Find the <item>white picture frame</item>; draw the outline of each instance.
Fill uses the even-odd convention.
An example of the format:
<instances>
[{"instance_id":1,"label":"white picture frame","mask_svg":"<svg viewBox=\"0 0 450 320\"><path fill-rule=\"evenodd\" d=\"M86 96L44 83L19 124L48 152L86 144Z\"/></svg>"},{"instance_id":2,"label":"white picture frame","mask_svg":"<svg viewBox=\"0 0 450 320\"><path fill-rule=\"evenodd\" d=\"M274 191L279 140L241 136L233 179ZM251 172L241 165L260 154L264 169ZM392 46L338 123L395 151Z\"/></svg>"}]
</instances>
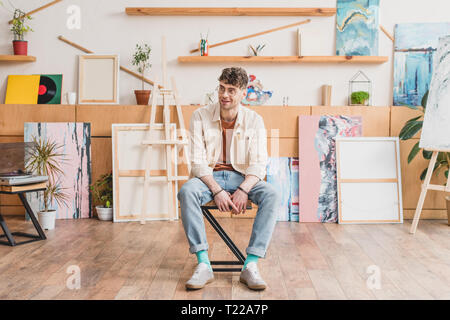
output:
<instances>
[{"instance_id":1,"label":"white picture frame","mask_svg":"<svg viewBox=\"0 0 450 320\"><path fill-rule=\"evenodd\" d=\"M79 56L78 103L81 104L119 104L119 55L115 54L110 55L104 54L88 54Z\"/></svg>"},{"instance_id":2,"label":"white picture frame","mask_svg":"<svg viewBox=\"0 0 450 320\"><path fill-rule=\"evenodd\" d=\"M143 203L145 160L145 154L147 146L142 144L142 140L163 140L164 134L164 124L155 124L151 137L149 133L149 124L112 124L112 148L113 170L113 222L141 221L141 210ZM170 214L168 203L168 184L166 176L166 147L162 145L154 145L152 149L151 162L151 175L162 176L156 181L150 181L147 199L147 211L144 218L145 221L178 219L178 204L176 197L178 190L177 180L171 183L172 189L175 217ZM175 144L172 154L172 171L177 177L177 147ZM176 135L176 124L170 124L170 132L173 140Z\"/></svg>"},{"instance_id":3,"label":"white picture frame","mask_svg":"<svg viewBox=\"0 0 450 320\"><path fill-rule=\"evenodd\" d=\"M401 173L399 151L399 137L336 137L336 144L338 207L338 224L345 224L403 223L403 218Z\"/></svg>"}]
</instances>

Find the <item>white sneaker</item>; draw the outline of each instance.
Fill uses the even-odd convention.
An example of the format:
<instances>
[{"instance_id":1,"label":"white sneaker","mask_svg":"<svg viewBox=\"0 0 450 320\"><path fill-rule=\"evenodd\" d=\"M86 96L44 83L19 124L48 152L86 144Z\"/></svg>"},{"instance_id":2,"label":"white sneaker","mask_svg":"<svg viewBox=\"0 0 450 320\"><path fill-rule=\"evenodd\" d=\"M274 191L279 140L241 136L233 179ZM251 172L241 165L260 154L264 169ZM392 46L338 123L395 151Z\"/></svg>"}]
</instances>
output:
<instances>
[{"instance_id":1,"label":"white sneaker","mask_svg":"<svg viewBox=\"0 0 450 320\"><path fill-rule=\"evenodd\" d=\"M197 266L192 276L186 283L186 288L189 289L201 289L207 284L213 281L214 281L214 276L213 272L210 268L206 263L201 262Z\"/></svg>"},{"instance_id":2,"label":"white sneaker","mask_svg":"<svg viewBox=\"0 0 450 320\"><path fill-rule=\"evenodd\" d=\"M246 269L241 272L240 278L240 282L241 282L247 285L250 289L257 290L262 290L266 289L267 285L264 281L259 273L257 265L255 262L251 262L247 264Z\"/></svg>"}]
</instances>

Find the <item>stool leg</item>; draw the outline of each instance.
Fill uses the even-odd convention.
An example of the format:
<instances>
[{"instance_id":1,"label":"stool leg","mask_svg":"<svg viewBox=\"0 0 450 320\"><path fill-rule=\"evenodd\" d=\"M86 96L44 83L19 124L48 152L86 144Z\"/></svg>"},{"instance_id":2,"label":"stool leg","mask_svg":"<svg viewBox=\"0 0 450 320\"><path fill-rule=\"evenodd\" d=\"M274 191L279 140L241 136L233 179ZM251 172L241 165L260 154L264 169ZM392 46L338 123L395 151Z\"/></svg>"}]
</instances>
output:
<instances>
[{"instance_id":1,"label":"stool leg","mask_svg":"<svg viewBox=\"0 0 450 320\"><path fill-rule=\"evenodd\" d=\"M216 231L226 244L242 264L245 262L245 257L242 253L237 247L234 243L229 237L217 221L207 209L202 208L203 213L206 218Z\"/></svg>"},{"instance_id":2,"label":"stool leg","mask_svg":"<svg viewBox=\"0 0 450 320\"><path fill-rule=\"evenodd\" d=\"M40 225L31 208L24 194L22 193L18 193L19 197L25 208L35 228L38 233L39 237L41 240L45 240L46 238L45 234Z\"/></svg>"},{"instance_id":3,"label":"stool leg","mask_svg":"<svg viewBox=\"0 0 450 320\"><path fill-rule=\"evenodd\" d=\"M3 230L3 231L5 235L8 240L10 246L15 246L16 244L16 243L4 220L2 215L0 213L0 225ZM2 243L4 243L3 241Z\"/></svg>"}]
</instances>

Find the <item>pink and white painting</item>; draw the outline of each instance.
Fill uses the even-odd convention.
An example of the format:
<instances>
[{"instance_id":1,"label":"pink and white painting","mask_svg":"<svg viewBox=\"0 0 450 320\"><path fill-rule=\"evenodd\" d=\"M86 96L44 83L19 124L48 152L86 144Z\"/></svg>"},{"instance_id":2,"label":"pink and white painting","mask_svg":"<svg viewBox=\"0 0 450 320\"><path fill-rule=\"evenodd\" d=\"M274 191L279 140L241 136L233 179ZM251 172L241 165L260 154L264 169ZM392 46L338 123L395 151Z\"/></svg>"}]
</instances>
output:
<instances>
[{"instance_id":1,"label":"pink and white painting","mask_svg":"<svg viewBox=\"0 0 450 320\"><path fill-rule=\"evenodd\" d=\"M91 183L91 146L90 123L30 123L24 123L24 142L31 142L34 136L39 139L48 140L54 142L58 145L62 146L58 151L63 154L61 164L61 168L65 175L59 179L60 186L64 188L64 192L69 196L68 207L59 207L55 201L52 205L52 208L57 210L57 219L67 219L92 218L91 196L89 191L89 187ZM29 201L39 208L32 208L42 210L44 201L34 193Z\"/></svg>"},{"instance_id":2,"label":"pink and white painting","mask_svg":"<svg viewBox=\"0 0 450 320\"><path fill-rule=\"evenodd\" d=\"M362 135L362 118L359 116L338 116L325 115L321 116L299 116L299 163L303 164L299 170L299 222L336 222L338 217L337 188L336 153L335 148L336 144L335 137L357 137Z\"/></svg>"}]
</instances>

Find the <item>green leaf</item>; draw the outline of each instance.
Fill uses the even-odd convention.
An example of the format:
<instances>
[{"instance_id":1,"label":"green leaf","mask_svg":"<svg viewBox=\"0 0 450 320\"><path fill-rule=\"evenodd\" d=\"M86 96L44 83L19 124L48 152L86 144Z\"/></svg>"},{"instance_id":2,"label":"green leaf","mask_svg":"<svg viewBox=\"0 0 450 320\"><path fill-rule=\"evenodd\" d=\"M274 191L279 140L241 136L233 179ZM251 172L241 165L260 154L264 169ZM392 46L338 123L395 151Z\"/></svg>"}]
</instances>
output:
<instances>
[{"instance_id":1,"label":"green leaf","mask_svg":"<svg viewBox=\"0 0 450 320\"><path fill-rule=\"evenodd\" d=\"M407 140L412 138L413 137L421 130L423 125L423 121L413 121L409 122L409 120L402 129L398 137L402 140Z\"/></svg>"},{"instance_id":2,"label":"green leaf","mask_svg":"<svg viewBox=\"0 0 450 320\"><path fill-rule=\"evenodd\" d=\"M408 157L408 163L409 163L413 160L420 150L419 146L419 142L417 142L413 147Z\"/></svg>"},{"instance_id":3,"label":"green leaf","mask_svg":"<svg viewBox=\"0 0 450 320\"><path fill-rule=\"evenodd\" d=\"M428 97L429 91L427 91L424 95L421 102L421 105L425 110L426 108Z\"/></svg>"},{"instance_id":4,"label":"green leaf","mask_svg":"<svg viewBox=\"0 0 450 320\"><path fill-rule=\"evenodd\" d=\"M432 151L428 151L424 149L422 153L423 153L423 157L428 160L430 160L432 156L433 152Z\"/></svg>"},{"instance_id":5,"label":"green leaf","mask_svg":"<svg viewBox=\"0 0 450 320\"><path fill-rule=\"evenodd\" d=\"M445 172L445 176L448 180L449 174L449 170L446 170Z\"/></svg>"}]
</instances>

